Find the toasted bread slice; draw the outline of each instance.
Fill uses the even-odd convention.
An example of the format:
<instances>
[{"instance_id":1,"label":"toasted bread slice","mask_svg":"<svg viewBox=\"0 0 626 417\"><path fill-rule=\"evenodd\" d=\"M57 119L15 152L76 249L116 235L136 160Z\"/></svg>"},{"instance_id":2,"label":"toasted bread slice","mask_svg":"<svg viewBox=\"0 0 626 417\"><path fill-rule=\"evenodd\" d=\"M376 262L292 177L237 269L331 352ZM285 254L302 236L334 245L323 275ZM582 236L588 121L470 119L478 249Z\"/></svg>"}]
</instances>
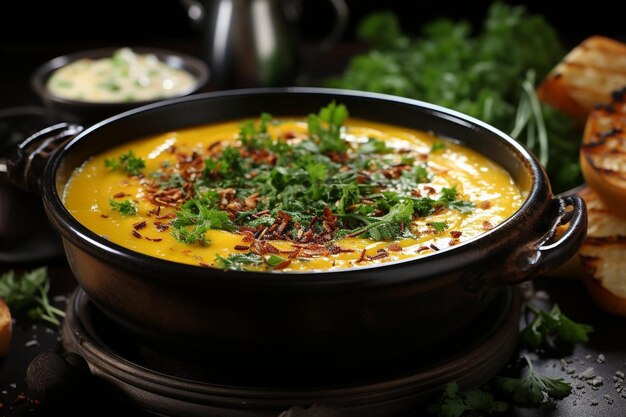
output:
<instances>
[{"instance_id":1,"label":"toasted bread slice","mask_svg":"<svg viewBox=\"0 0 626 417\"><path fill-rule=\"evenodd\" d=\"M583 269L582 275L583 281L591 297L601 309L613 314L626 316L626 220L616 216L607 211L603 202L594 191L588 188L579 194L585 199L587 204L588 222L588 229L587 236L578 253Z\"/></svg>"},{"instance_id":2,"label":"toasted bread slice","mask_svg":"<svg viewBox=\"0 0 626 417\"><path fill-rule=\"evenodd\" d=\"M0 298L0 358L6 356L10 345L12 333L12 322L10 310L2 298Z\"/></svg>"},{"instance_id":3,"label":"toasted bread slice","mask_svg":"<svg viewBox=\"0 0 626 417\"><path fill-rule=\"evenodd\" d=\"M626 86L626 44L610 38L595 35L588 38L569 52L557 66L552 70L538 87L537 92L539 99L576 118L584 124L590 111L598 104L610 102L612 92Z\"/></svg>"},{"instance_id":4,"label":"toasted bread slice","mask_svg":"<svg viewBox=\"0 0 626 417\"><path fill-rule=\"evenodd\" d=\"M612 102L601 106L597 106L590 113L585 128L582 146L580 152L580 160L582 172L588 186L595 191L605 204L607 208L620 217L626 218L626 87L612 92Z\"/></svg>"}]
</instances>

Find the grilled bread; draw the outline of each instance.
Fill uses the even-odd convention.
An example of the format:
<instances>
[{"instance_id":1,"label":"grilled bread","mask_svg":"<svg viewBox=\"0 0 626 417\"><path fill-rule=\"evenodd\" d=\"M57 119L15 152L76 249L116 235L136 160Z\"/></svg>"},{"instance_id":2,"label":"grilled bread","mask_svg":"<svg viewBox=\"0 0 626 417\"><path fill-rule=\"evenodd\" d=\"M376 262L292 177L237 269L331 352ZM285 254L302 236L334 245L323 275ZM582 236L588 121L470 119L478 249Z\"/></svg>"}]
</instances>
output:
<instances>
[{"instance_id":1,"label":"grilled bread","mask_svg":"<svg viewBox=\"0 0 626 417\"><path fill-rule=\"evenodd\" d=\"M616 216L607 211L604 204L597 194L587 187L580 195L585 199L587 204L588 220L588 234L578 253L582 266L582 279L591 297L601 309L611 314L626 316L626 220Z\"/></svg>"},{"instance_id":2,"label":"grilled bread","mask_svg":"<svg viewBox=\"0 0 626 417\"><path fill-rule=\"evenodd\" d=\"M590 188L594 190L603 201L607 209L616 215L626 219L626 87L613 92L611 103L605 105L597 106L589 115L585 128L582 146L580 152L580 161L583 175Z\"/></svg>"},{"instance_id":3,"label":"grilled bread","mask_svg":"<svg viewBox=\"0 0 626 417\"><path fill-rule=\"evenodd\" d=\"M610 38L595 35L588 38L569 52L557 66L550 72L537 89L539 99L576 118L584 124L589 113L597 104L610 102L612 92L626 86L626 44Z\"/></svg>"},{"instance_id":4,"label":"grilled bread","mask_svg":"<svg viewBox=\"0 0 626 417\"><path fill-rule=\"evenodd\" d=\"M0 298L0 358L5 357L9 349L12 333L12 324L11 315L8 307L2 298Z\"/></svg>"}]
</instances>

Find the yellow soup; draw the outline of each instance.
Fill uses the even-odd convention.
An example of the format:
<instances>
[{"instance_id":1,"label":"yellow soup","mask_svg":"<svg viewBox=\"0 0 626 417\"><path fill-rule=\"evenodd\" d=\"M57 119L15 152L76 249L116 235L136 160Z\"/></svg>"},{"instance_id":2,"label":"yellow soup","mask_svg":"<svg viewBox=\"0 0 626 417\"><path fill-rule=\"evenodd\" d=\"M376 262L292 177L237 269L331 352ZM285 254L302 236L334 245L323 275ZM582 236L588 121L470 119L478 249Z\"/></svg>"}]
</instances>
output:
<instances>
[{"instance_id":1,"label":"yellow soup","mask_svg":"<svg viewBox=\"0 0 626 417\"><path fill-rule=\"evenodd\" d=\"M90 230L115 243L138 252L169 261L220 268L287 271L323 270L360 267L422 256L456 245L487 231L511 216L523 202L520 191L503 168L474 151L424 132L353 119L329 121L321 113L308 122L304 119L265 119L256 122L236 121L172 131L126 143L93 157L76 170L65 188L64 202L71 214Z\"/></svg>"}]
</instances>

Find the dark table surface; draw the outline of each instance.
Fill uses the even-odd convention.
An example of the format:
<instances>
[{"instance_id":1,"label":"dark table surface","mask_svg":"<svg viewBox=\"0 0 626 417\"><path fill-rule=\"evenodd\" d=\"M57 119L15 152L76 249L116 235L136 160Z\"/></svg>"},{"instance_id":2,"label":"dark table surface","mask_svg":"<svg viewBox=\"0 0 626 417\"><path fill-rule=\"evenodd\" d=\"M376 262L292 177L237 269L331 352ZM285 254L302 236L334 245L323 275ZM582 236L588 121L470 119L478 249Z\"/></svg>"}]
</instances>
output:
<instances>
[{"instance_id":1,"label":"dark table surface","mask_svg":"<svg viewBox=\"0 0 626 417\"><path fill-rule=\"evenodd\" d=\"M534 301L546 308L556 302L571 319L593 325L595 330L588 342L575 345L566 356L574 361L570 365L578 373L591 366L604 381L601 385L594 387L566 373L561 364L562 357L534 357L539 372L562 377L574 387L572 394L552 407L544 407L537 409L513 408L507 415L532 417L547 416L561 416L566 417L589 416L615 417L626 416L626 394L622 395L619 384L614 381L616 372L626 372L626 318L610 317L598 309L590 299L575 275L569 279L549 277L538 278L534 282ZM0 360L0 415L26 416L43 414L39 406L32 401L25 379L27 366L35 356L44 351L62 351L60 333L57 327L19 317L14 323L13 339L8 356ZM30 87L29 80L30 75L38 65L55 56L72 51L85 49L85 43L80 41L64 41L57 44L47 44L35 42L20 42L8 43L2 48L7 63L0 78L0 109L28 105L40 106L39 101ZM52 283L52 298L57 306L64 307L64 299L77 285L64 256L56 251L40 251L41 256L37 256L38 247L35 243L31 257L27 254L21 258L0 257L0 274L11 270L24 271L47 265ZM346 63L350 54L359 49L358 45L345 44L332 49L324 61L308 63L310 72L320 75L329 75ZM166 40L141 41L141 45L167 47L200 56L200 44L183 39ZM111 41L92 41L88 47L111 46ZM90 409L88 415L94 415L97 411Z\"/></svg>"}]
</instances>

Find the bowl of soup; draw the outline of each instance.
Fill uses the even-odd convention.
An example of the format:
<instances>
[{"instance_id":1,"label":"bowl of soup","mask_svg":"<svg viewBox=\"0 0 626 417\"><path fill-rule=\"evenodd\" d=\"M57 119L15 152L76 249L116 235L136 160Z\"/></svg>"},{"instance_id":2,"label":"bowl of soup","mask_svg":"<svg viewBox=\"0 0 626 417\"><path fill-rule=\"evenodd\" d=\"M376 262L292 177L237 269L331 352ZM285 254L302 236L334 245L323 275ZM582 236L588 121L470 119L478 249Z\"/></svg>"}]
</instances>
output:
<instances>
[{"instance_id":1,"label":"bowl of soup","mask_svg":"<svg viewBox=\"0 0 626 417\"><path fill-rule=\"evenodd\" d=\"M584 202L575 195L554 197L544 170L530 152L505 134L473 118L439 106L388 95L334 89L290 88L238 90L200 94L145 106L117 115L78 133L76 126L59 125L22 146L25 155L44 164L14 163L11 176L31 179L30 184L40 189L48 215L64 240L65 254L80 285L96 306L131 334L160 349L200 357L240 371L315 373L383 365L392 358L410 358L417 350L439 343L469 325L508 288L555 268L575 254L586 232ZM37 154L43 139L49 152Z\"/></svg>"},{"instance_id":2,"label":"bowl of soup","mask_svg":"<svg viewBox=\"0 0 626 417\"><path fill-rule=\"evenodd\" d=\"M110 47L77 52L57 57L41 65L32 75L31 82L33 88L56 120L74 122L89 125L115 114L156 101L174 97L180 97L199 92L206 84L209 78L209 69L205 62L198 58L181 52L149 47Z\"/></svg>"}]
</instances>

